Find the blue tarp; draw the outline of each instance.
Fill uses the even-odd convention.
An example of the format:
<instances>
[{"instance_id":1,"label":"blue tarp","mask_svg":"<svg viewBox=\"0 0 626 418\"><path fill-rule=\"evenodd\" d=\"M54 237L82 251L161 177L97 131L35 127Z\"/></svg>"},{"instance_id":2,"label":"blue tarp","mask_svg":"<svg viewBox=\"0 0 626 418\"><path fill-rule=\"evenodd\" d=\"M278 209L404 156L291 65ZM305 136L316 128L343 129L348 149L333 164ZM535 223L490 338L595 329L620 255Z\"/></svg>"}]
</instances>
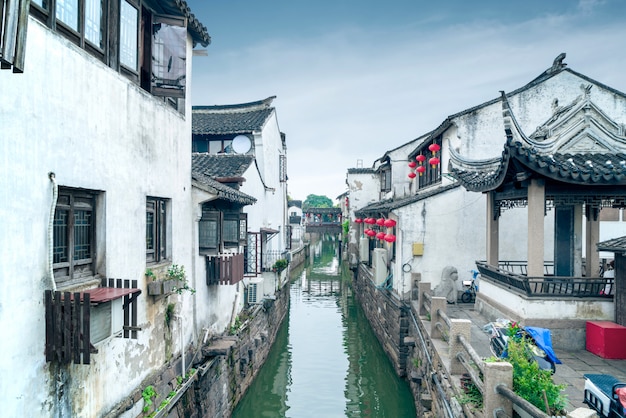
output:
<instances>
[{"instance_id":1,"label":"blue tarp","mask_svg":"<svg viewBox=\"0 0 626 418\"><path fill-rule=\"evenodd\" d=\"M536 327L530 327L528 326L524 328L527 333L534 339L537 346L542 349L551 360L556 364L562 364L562 362L557 358L552 346L550 330L548 329Z\"/></svg>"}]
</instances>

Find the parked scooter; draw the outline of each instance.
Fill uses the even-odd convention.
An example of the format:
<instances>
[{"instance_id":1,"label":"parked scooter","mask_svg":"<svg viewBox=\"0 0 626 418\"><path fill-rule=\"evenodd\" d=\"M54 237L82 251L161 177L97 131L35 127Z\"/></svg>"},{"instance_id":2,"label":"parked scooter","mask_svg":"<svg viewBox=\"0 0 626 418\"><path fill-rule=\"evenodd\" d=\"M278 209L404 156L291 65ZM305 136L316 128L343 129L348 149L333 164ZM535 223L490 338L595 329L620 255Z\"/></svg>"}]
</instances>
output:
<instances>
[{"instance_id":1,"label":"parked scooter","mask_svg":"<svg viewBox=\"0 0 626 418\"><path fill-rule=\"evenodd\" d=\"M554 352L552 346L550 330L544 328L534 327L519 327L516 332L516 336L528 340L530 350L529 354L533 360L537 362L540 368L544 370L549 370L554 374L556 370L556 364L562 364ZM494 356L501 358L507 358L507 352L508 342L510 338L508 334L512 322L508 320L499 319L495 322L491 322L485 326L485 330L491 333L490 344L490 349Z\"/></svg>"},{"instance_id":2,"label":"parked scooter","mask_svg":"<svg viewBox=\"0 0 626 418\"><path fill-rule=\"evenodd\" d=\"M626 382L621 382L613 376L605 374L585 374L584 399L584 403L596 411L602 418L626 418Z\"/></svg>"}]
</instances>

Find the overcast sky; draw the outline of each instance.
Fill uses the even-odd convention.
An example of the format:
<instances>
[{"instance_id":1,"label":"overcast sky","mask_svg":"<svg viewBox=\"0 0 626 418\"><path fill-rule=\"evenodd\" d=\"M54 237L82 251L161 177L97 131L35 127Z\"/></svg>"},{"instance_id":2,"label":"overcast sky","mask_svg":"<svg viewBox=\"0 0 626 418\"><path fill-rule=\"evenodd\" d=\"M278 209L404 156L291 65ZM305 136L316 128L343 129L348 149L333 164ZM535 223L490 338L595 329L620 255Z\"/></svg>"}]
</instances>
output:
<instances>
[{"instance_id":1,"label":"overcast sky","mask_svg":"<svg viewBox=\"0 0 626 418\"><path fill-rule=\"evenodd\" d=\"M447 116L499 96L499 90L510 91L526 84L550 66L557 55L565 51L568 67L626 93L626 0L478 0L472 1L374 0L186 0L192 11L207 28L212 40L206 57L194 57L192 105L218 105L250 102L273 96L280 129L287 136L289 193L293 199L305 199L308 194L326 195L333 200L346 190L346 171L361 159L364 167L370 167L384 153L437 127Z\"/></svg>"}]
</instances>

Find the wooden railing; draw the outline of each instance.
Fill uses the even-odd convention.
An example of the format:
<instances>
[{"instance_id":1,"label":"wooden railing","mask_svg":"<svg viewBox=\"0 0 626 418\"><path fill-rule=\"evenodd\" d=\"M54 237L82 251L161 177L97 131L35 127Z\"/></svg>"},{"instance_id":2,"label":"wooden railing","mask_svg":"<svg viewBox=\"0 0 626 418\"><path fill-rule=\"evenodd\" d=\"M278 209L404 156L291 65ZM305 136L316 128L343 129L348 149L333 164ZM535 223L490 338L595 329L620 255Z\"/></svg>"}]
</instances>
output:
<instances>
[{"instance_id":1,"label":"wooden railing","mask_svg":"<svg viewBox=\"0 0 626 418\"><path fill-rule=\"evenodd\" d=\"M481 278L489 280L505 285L511 290L530 297L552 298L556 297L561 298L585 298L612 297L614 290L614 279L606 278L564 277L555 276L541 277L529 277L525 275L511 272L510 270L492 266L483 261L477 261L476 265L481 274Z\"/></svg>"},{"instance_id":2,"label":"wooden railing","mask_svg":"<svg viewBox=\"0 0 626 418\"><path fill-rule=\"evenodd\" d=\"M214 285L218 284L225 285L232 285L237 283L243 279L244 273L244 254L229 254L227 253L214 256L206 255L206 281L207 285Z\"/></svg>"}]
</instances>

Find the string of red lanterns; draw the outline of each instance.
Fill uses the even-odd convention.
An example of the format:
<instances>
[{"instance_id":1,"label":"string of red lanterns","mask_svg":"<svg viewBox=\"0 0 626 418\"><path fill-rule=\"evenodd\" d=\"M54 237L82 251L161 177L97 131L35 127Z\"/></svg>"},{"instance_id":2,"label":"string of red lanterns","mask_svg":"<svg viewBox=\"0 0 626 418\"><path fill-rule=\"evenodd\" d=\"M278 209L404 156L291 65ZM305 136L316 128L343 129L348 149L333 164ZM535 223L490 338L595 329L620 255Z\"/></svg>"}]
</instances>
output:
<instances>
[{"instance_id":1,"label":"string of red lanterns","mask_svg":"<svg viewBox=\"0 0 626 418\"><path fill-rule=\"evenodd\" d=\"M374 218L368 217L366 218L356 218L354 222L358 224L363 223L369 225L375 225L380 227L384 227L389 229L394 228L397 224L396 220L390 219L380 218L376 219ZM363 232L366 235L371 238L375 238L390 243L396 242L396 236L389 232L385 233L385 232L381 230L377 230L370 228L366 227Z\"/></svg>"},{"instance_id":2,"label":"string of red lanterns","mask_svg":"<svg viewBox=\"0 0 626 418\"><path fill-rule=\"evenodd\" d=\"M408 164L410 169L408 176L411 180L417 177L417 175L422 176L426 169L424 164L428 158L424 155L420 154L415 157L417 163L411 160ZM438 151L440 151L441 147L438 143L434 143L428 146L428 150L432 152L432 157L428 159L428 163L433 169L437 167L441 162L440 158L436 156Z\"/></svg>"}]
</instances>

